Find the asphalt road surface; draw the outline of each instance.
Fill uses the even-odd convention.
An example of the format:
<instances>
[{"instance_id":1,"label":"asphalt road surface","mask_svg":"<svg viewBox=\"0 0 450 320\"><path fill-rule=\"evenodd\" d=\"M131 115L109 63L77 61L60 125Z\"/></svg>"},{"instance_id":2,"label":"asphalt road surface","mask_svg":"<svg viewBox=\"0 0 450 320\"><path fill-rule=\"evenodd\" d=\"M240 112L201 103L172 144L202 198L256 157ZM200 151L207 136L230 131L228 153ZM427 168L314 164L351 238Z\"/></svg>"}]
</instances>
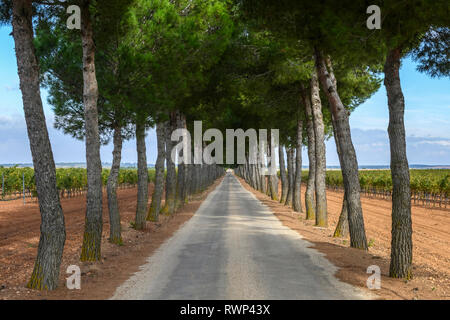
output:
<instances>
[{"instance_id":1,"label":"asphalt road surface","mask_svg":"<svg viewBox=\"0 0 450 320\"><path fill-rule=\"evenodd\" d=\"M303 299L368 299L368 295L358 289L337 280L333 275L337 269L317 251L307 247L311 244L302 239L298 233L286 227L252 194L243 188L240 183L231 173L227 173L222 183L207 197L194 216L183 226L151 256L139 271L117 289L113 299L268 299L282 300Z\"/></svg>"}]
</instances>

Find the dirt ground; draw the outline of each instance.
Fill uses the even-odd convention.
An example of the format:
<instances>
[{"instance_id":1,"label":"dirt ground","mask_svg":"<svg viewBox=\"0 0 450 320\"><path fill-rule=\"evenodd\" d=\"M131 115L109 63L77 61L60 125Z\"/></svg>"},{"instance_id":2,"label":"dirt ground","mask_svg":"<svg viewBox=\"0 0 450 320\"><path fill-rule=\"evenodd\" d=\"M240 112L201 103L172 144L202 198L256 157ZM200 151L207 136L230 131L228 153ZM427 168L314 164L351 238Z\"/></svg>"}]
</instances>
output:
<instances>
[{"instance_id":1,"label":"dirt ground","mask_svg":"<svg viewBox=\"0 0 450 320\"><path fill-rule=\"evenodd\" d=\"M158 223L148 223L146 232L138 232L130 227L130 222L134 220L136 205L136 189L127 189L119 190L119 202L123 232L124 246L119 247L109 244L107 237L109 233L108 214L104 197L104 219L102 251L102 261L95 263L79 263L79 256L84 225L85 203L85 196L62 200L66 223L67 235L60 278L60 287L52 292L40 292L27 289L25 285L32 270L39 239L40 216L37 203L28 203L24 206L20 200L0 204L0 299L108 299L114 292L115 288L137 271L147 257L177 230L182 225L191 218L209 192L217 186L218 181L203 193L196 196L173 216L162 216ZM377 265L381 268L382 274L381 290L372 291L382 299L450 299L450 211L413 207L414 278L409 281L388 278L391 220L390 222L391 203L386 200L362 198L366 231L370 246L369 253L348 247L349 239L337 239L332 237L342 205L342 193L327 191L329 219L329 227L325 229L313 227L314 222L303 220L304 215L295 213L289 208L250 188L243 180L239 181L273 211L283 224L297 231L317 249L326 255L339 269L336 275L343 281L365 288L368 275L366 271L368 266ZM71 264L80 265L82 272L81 290L69 290L65 287L66 269ZM154 186L150 185L150 195Z\"/></svg>"},{"instance_id":2,"label":"dirt ground","mask_svg":"<svg viewBox=\"0 0 450 320\"><path fill-rule=\"evenodd\" d=\"M135 188L118 190L118 196L124 245L119 247L108 242L109 222L106 195L103 199L103 218L102 261L95 263L81 263L79 259L84 228L85 202L85 195L69 199L62 199L62 205L65 217L67 235L61 268L59 288L51 292L41 292L27 289L25 286L32 271L39 241L40 214L37 202L32 202L25 205L19 200L0 204L0 300L19 299L106 299L112 296L117 287L139 269L146 259L154 251L182 225L192 217L207 195L220 183L220 178L216 183L200 194L193 196L190 202L171 216L161 216L158 223L147 222L147 229L143 232L134 230L129 223L134 220L137 200ZM81 269L81 290L67 290L66 285L66 270L69 265L78 265ZM152 183L149 187L149 195L153 190Z\"/></svg>"},{"instance_id":3,"label":"dirt ground","mask_svg":"<svg viewBox=\"0 0 450 320\"><path fill-rule=\"evenodd\" d=\"M366 233L370 248L368 252L355 249L349 247L349 238L332 238L334 229L337 224L343 201L343 193L327 190L328 228L320 228L314 227L314 222L303 219L305 214L299 214L267 196L253 189L240 178L242 185L273 211L283 224L296 231L313 244L314 248L325 254L327 258L339 268L336 276L344 282L367 289L366 282L370 274L366 273L368 266L377 265L382 269L381 290L371 290L382 299L450 299L450 210L429 209L413 205L412 211L413 229L413 279L409 281L389 278L390 243L391 239L391 201L362 197L362 202ZM303 194L306 186L302 186Z\"/></svg>"}]
</instances>

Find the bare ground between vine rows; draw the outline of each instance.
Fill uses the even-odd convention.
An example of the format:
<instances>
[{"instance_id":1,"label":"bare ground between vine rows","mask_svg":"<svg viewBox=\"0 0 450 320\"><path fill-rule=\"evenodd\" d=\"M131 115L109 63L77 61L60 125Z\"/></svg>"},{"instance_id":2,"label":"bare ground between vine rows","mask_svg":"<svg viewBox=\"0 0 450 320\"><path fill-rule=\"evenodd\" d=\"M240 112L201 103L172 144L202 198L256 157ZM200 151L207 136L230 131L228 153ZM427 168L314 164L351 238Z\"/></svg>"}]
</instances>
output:
<instances>
[{"instance_id":1,"label":"bare ground between vine rows","mask_svg":"<svg viewBox=\"0 0 450 320\"><path fill-rule=\"evenodd\" d=\"M67 237L60 279L60 288L53 292L39 292L26 289L25 284L31 272L38 244L40 219L37 203L30 203L25 206L20 201L4 203L0 207L0 289L0 299L101 299L110 297L115 289L144 263L145 259L193 215L207 195L215 186L211 186L204 194L198 196L175 215L170 217L163 216L159 223L148 223L147 232L138 232L131 228L129 223L134 219L136 204L136 189L119 190L119 201L121 210L125 244L122 248L111 245L106 240L109 227L106 206L106 199L104 197L104 229L102 261L94 264L81 264L78 260L84 222L85 200L83 196L62 200L67 226ZM348 239L336 239L331 237L341 208L342 196L340 192L327 191L329 218L329 229L320 229L313 227L313 222L302 219L303 215L295 213L290 209L253 190L241 180L244 186L255 194L262 202L268 206L284 224L298 232L308 240L331 261L340 268L336 276L344 281L365 288L367 265L378 264L382 270L382 290L374 292L382 299L450 299L450 255L448 250L450 243L450 217L449 212L413 206L414 249L414 279L407 282L387 277L389 264L390 236L390 220L391 206L388 200L362 198L367 236L371 244L370 251L366 253L348 247ZM82 265L82 290L69 291L65 287L65 270L69 264Z\"/></svg>"},{"instance_id":2,"label":"bare ground between vine rows","mask_svg":"<svg viewBox=\"0 0 450 320\"><path fill-rule=\"evenodd\" d=\"M0 204L0 299L47 299L51 300L68 299L107 299L113 295L116 288L133 274L157 248L187 221L192 217L209 192L217 186L221 178L202 193L194 196L189 203L170 216L161 216L159 223L147 222L147 226L144 232L137 231L130 227L130 222L134 221L137 201L136 196L137 192L136 188L118 190L118 196L124 245L119 247L108 242L109 224L106 197L103 197L103 218L102 261L95 263L80 263L79 258L84 227L85 205L85 196L61 200L65 217L67 235L62 262L59 288L51 292L30 290L25 287L27 281L32 271L39 241L40 216L37 202L29 203L24 206L20 200ZM82 273L81 284L81 290L68 290L65 284L66 270L69 265L79 265ZM149 187L149 195L153 190L152 183Z\"/></svg>"},{"instance_id":3,"label":"bare ground between vine rows","mask_svg":"<svg viewBox=\"0 0 450 320\"><path fill-rule=\"evenodd\" d=\"M413 230L413 268L414 278L409 281L389 278L390 243L391 239L391 202L387 200L362 197L362 202L366 233L370 245L369 252L364 252L357 249L349 248L349 238L338 239L332 237L342 207L343 193L327 190L328 228L320 228L314 227L314 221L304 220L304 213L298 213L250 187L245 181L239 178L243 186L250 191L262 202L269 207L283 224L296 231L312 244L314 248L325 254L327 258L340 269L335 275L341 280L350 284L367 289L366 282L369 275L366 272L369 265L379 265L382 273L381 290L372 290L381 299L441 299L450 300L450 211L413 206L412 210ZM304 210L304 199L305 185L302 185L302 205ZM281 186L278 187L281 195Z\"/></svg>"}]
</instances>

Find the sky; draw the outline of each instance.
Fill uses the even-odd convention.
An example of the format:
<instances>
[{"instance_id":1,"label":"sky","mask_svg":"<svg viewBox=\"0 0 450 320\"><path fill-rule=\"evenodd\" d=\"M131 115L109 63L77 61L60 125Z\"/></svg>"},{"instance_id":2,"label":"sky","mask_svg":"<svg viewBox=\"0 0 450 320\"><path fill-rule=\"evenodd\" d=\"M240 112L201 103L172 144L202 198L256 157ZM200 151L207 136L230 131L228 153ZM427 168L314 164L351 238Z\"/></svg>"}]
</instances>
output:
<instances>
[{"instance_id":1,"label":"sky","mask_svg":"<svg viewBox=\"0 0 450 320\"><path fill-rule=\"evenodd\" d=\"M433 79L416 71L415 63L410 59L404 59L400 74L406 104L405 121L407 140L407 156L410 164L439 165L450 165L450 78ZM2 26L0 32L0 164L32 163L25 122L13 40L10 27ZM360 165L388 165L390 161L389 141L387 131L389 118L386 92L383 85L380 90L354 111L350 117L350 125L352 129L352 138ZM41 90L48 130L56 163L85 162L85 151L84 142L76 140L53 127L53 114L51 106L47 102L47 91ZM124 143L122 163L136 163L137 159L134 139ZM147 156L149 164L156 162L156 135L154 130L149 130L147 140ZM327 151L327 165L333 166L339 164L333 137L326 143ZM112 144L101 148L102 162L112 162ZM306 149L303 153L304 164L308 163Z\"/></svg>"}]
</instances>

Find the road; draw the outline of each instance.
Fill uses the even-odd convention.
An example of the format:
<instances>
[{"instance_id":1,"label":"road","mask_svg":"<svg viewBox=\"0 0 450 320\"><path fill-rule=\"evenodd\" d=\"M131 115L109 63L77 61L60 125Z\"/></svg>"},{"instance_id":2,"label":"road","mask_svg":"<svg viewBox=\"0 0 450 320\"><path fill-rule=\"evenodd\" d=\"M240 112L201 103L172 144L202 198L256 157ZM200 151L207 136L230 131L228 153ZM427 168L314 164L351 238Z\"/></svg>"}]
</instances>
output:
<instances>
[{"instance_id":1,"label":"road","mask_svg":"<svg viewBox=\"0 0 450 320\"><path fill-rule=\"evenodd\" d=\"M268 299L281 300L304 299L367 299L369 296L360 290L339 281L333 275L337 269L316 250L308 248L311 244L301 238L299 234L285 226L251 193L243 188L238 180L231 173L227 173L222 183L208 196L192 219L183 226L149 258L139 271L117 289L113 299L245 299Z\"/></svg>"}]
</instances>

